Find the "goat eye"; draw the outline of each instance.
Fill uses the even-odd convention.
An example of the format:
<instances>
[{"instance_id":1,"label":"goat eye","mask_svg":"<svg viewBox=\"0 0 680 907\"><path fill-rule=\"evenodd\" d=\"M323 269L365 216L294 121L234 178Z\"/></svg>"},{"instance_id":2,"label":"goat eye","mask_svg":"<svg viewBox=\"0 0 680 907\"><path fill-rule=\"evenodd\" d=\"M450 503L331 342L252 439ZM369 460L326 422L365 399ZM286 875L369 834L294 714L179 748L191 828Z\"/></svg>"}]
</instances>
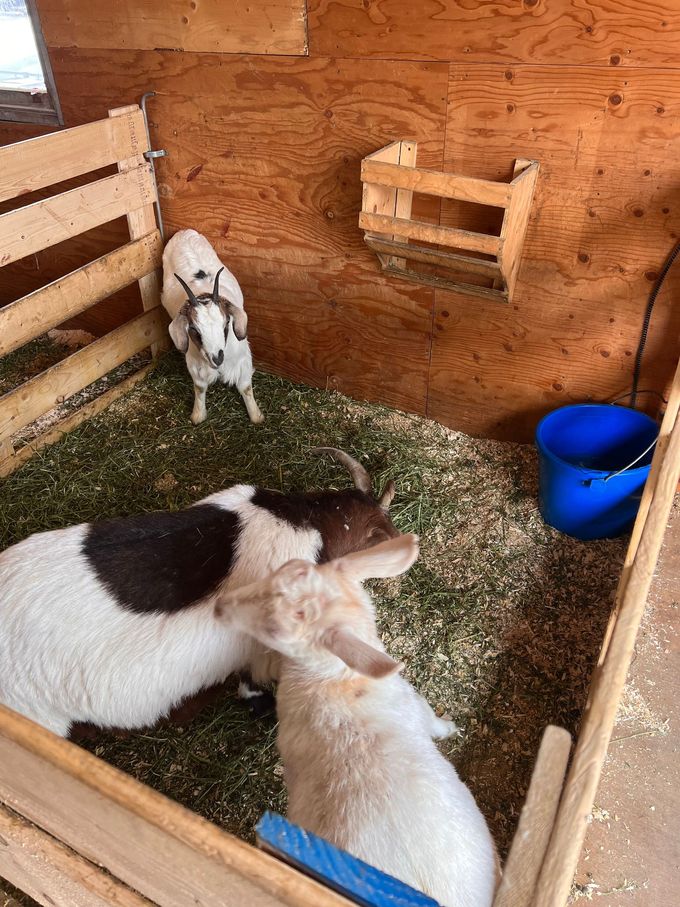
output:
<instances>
[{"instance_id":1,"label":"goat eye","mask_svg":"<svg viewBox=\"0 0 680 907\"><path fill-rule=\"evenodd\" d=\"M227 325L225 325L224 332L224 338L226 342L228 338L228 336L229 326L227 322Z\"/></svg>"},{"instance_id":2,"label":"goat eye","mask_svg":"<svg viewBox=\"0 0 680 907\"><path fill-rule=\"evenodd\" d=\"M193 326L189 326L189 334L194 341L199 345L201 344L201 333Z\"/></svg>"}]
</instances>

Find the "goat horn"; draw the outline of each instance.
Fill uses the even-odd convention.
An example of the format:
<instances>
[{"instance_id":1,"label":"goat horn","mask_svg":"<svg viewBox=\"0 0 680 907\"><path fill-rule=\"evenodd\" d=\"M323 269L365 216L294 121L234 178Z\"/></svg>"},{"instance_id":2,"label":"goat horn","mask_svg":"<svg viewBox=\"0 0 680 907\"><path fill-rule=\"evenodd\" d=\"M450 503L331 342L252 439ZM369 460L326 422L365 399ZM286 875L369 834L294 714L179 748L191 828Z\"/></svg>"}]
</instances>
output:
<instances>
[{"instance_id":1,"label":"goat horn","mask_svg":"<svg viewBox=\"0 0 680 907\"><path fill-rule=\"evenodd\" d=\"M217 304L219 296L219 277L225 267L222 267L217 273L215 277L213 289L212 296L213 303Z\"/></svg>"},{"instance_id":2,"label":"goat horn","mask_svg":"<svg viewBox=\"0 0 680 907\"><path fill-rule=\"evenodd\" d=\"M196 299L195 295L191 289L183 279L179 275L175 273L174 275L180 283L184 289L186 293L188 298L192 304L196 304Z\"/></svg>"},{"instance_id":3,"label":"goat horn","mask_svg":"<svg viewBox=\"0 0 680 907\"><path fill-rule=\"evenodd\" d=\"M361 463L345 452L339 449L331 447L319 447L311 450L310 452L315 455L328 454L334 459L346 467L350 473L356 488L361 491L368 494L372 494L372 485L370 477L367 471Z\"/></svg>"},{"instance_id":4,"label":"goat horn","mask_svg":"<svg viewBox=\"0 0 680 907\"><path fill-rule=\"evenodd\" d=\"M391 504L395 496L396 490L395 484L393 480L389 480L380 495L378 502L381 507L384 511L388 511Z\"/></svg>"}]
</instances>

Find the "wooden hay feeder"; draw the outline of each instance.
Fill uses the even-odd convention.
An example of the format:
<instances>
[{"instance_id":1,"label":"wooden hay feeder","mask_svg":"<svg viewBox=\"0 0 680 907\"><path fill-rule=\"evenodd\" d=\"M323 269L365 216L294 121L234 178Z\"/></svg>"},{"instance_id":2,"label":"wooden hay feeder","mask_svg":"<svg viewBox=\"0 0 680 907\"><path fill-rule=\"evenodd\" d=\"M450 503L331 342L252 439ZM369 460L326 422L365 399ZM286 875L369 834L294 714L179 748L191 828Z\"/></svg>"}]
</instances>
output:
<instances>
[{"instance_id":1,"label":"wooden hay feeder","mask_svg":"<svg viewBox=\"0 0 680 907\"><path fill-rule=\"evenodd\" d=\"M521 159L515 162L513 181L505 183L416 168L417 142L404 140L392 143L362 160L363 199L359 225L365 232L365 243L378 255L383 271L394 276L503 302L510 302L516 281L539 167L539 162ZM505 209L499 236L432 224L412 219L413 192L449 199ZM443 269L448 276L424 273L407 266L407 262L417 262ZM492 286L481 286L466 281L466 277L486 278ZM431 246L410 244L411 239Z\"/></svg>"},{"instance_id":2,"label":"wooden hay feeder","mask_svg":"<svg viewBox=\"0 0 680 907\"><path fill-rule=\"evenodd\" d=\"M0 875L42 904L63 907L187 907L190 903L207 907L350 907L350 901L294 868L239 840L86 751L0 705ZM112 111L109 119L0 149L0 199L8 199L109 164L118 164L118 174L0 216L1 263L9 263L125 213L132 242L0 311L0 345L6 353L133 281L139 279L146 312L0 399L0 440L3 451L2 471L8 472L41 444L51 442L111 401L111 392L76 412L32 446L13 451L12 432L145 347L166 341L165 316L159 307L156 269L161 259L161 240L153 218L154 185L142 153L148 147L140 111L135 107ZM494 907L564 907L567 901L647 596L680 474L680 365L674 380L648 480L643 495L568 776L564 779L572 740L564 729L547 728ZM415 225L404 215L410 192L424 184L440 192L443 179L455 197L480 199L479 186L492 187L481 200L495 199L506 208L507 240L496 238L499 271L510 293L519 260L521 230L511 224L525 224L537 165L531 164L507 187L400 166L376 169L375 155L367 191L385 191L394 213L366 212L361 216L374 246L399 259L410 246L375 237L375 231L442 242L452 233L459 248L465 237L460 232ZM142 370L112 392L116 396L145 374ZM396 159L404 143L386 149ZM481 243L474 238L466 248L475 249ZM417 235L425 227L435 233Z\"/></svg>"}]
</instances>

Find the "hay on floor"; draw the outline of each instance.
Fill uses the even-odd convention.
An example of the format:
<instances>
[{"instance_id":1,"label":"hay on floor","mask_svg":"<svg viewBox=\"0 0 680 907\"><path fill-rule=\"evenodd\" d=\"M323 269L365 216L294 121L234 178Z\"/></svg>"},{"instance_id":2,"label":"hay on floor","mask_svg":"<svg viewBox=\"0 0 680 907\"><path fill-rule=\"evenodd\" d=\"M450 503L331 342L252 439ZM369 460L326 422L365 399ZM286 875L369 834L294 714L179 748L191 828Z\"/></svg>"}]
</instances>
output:
<instances>
[{"instance_id":1,"label":"hay on floor","mask_svg":"<svg viewBox=\"0 0 680 907\"><path fill-rule=\"evenodd\" d=\"M389 650L406 663L406 674L439 712L449 713L464 729L463 736L442 746L476 795L503 852L510 841L543 728L553 721L575 732L585 699L590 670L601 642L624 553L625 540L579 543L545 527L537 511L535 453L531 447L473 439L423 419L258 373L254 390L267 419L263 426L251 426L236 391L217 387L208 392L208 421L195 429L189 422L192 388L181 359L173 353L132 393L52 447L43 450L0 486L0 546L4 547L38 531L102 517L182 507L235 482L251 482L283 490L346 486L349 478L336 463L308 456L308 449L318 444L342 447L362 459L379 486L391 477L398 483L392 516L400 529L421 534L422 557L406 577L374 584L381 632ZM285 798L273 720L253 723L231 695L183 728L169 727L121 738L104 732L86 745L99 756L238 835L252 841L255 822L266 808L285 811Z\"/></svg>"}]
</instances>

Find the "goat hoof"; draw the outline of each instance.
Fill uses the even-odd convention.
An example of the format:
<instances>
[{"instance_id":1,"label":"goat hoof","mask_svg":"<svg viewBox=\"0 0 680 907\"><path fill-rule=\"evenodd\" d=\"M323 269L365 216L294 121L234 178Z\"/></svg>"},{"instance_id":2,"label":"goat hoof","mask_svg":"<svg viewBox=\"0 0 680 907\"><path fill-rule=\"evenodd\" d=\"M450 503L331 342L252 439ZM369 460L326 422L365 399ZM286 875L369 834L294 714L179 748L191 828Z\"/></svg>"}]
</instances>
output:
<instances>
[{"instance_id":1,"label":"goat hoof","mask_svg":"<svg viewBox=\"0 0 680 907\"><path fill-rule=\"evenodd\" d=\"M265 418L262 412L258 411L256 415L250 417L251 424L258 425L264 422Z\"/></svg>"},{"instance_id":2,"label":"goat hoof","mask_svg":"<svg viewBox=\"0 0 680 907\"><path fill-rule=\"evenodd\" d=\"M207 413L203 413L199 414L192 413L191 417L191 421L195 426L200 424L207 419Z\"/></svg>"}]
</instances>

